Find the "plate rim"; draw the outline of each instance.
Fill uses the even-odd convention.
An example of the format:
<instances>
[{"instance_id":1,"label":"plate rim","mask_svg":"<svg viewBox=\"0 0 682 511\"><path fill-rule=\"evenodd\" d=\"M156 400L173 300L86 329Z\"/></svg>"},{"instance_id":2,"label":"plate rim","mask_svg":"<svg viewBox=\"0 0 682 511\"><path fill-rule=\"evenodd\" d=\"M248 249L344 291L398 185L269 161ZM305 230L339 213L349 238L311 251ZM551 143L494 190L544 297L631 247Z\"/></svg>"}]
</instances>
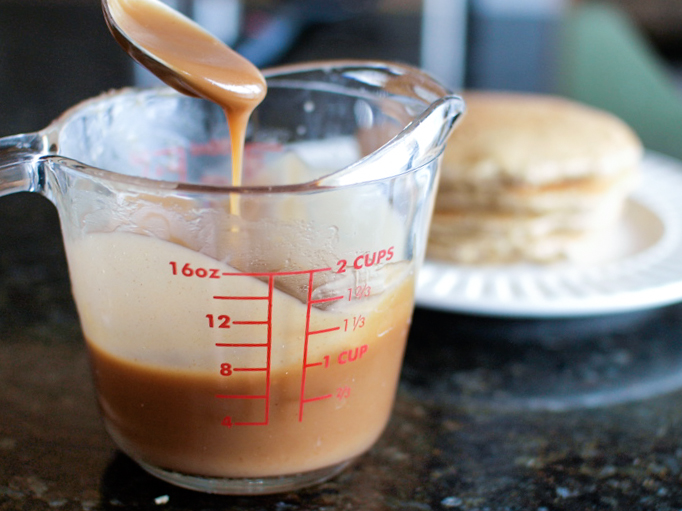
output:
<instances>
[{"instance_id":1,"label":"plate rim","mask_svg":"<svg viewBox=\"0 0 682 511\"><path fill-rule=\"evenodd\" d=\"M489 316L531 318L590 316L630 312L669 305L682 300L682 200L682 161L653 151L646 151L641 166L640 182L628 200L652 212L663 224L663 234L657 242L641 251L618 260L580 265L567 263L546 266L522 264L481 266L467 266L426 259L418 275L415 293L415 306L445 311ZM580 278L594 281L594 285L604 290L553 298L551 290L534 300L511 294L504 298L487 295L464 294L454 288L448 293L434 293L434 286L447 287L447 281L464 281L470 290L479 287L502 285L506 277L507 285L524 281L551 287L551 280L567 283ZM671 260L676 254L679 268ZM631 277L631 281L623 283L623 276Z\"/></svg>"}]
</instances>

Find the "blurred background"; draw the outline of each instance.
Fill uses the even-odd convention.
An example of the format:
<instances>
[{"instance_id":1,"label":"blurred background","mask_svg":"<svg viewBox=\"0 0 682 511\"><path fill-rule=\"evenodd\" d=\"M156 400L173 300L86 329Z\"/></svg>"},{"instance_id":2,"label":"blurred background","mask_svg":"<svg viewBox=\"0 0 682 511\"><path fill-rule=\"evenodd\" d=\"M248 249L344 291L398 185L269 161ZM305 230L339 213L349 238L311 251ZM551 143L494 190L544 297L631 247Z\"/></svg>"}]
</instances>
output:
<instances>
[{"instance_id":1,"label":"blurred background","mask_svg":"<svg viewBox=\"0 0 682 511\"><path fill-rule=\"evenodd\" d=\"M605 0L600 2L569 0L166 0L171 5L189 15L261 67L288 62L328 58L360 58L397 60L421 66L454 89L469 88L518 90L559 93L614 112L632 125L649 148L682 157L680 130L682 123L682 0ZM108 89L134 84L147 85L154 82L144 71L136 68L108 34L97 0L0 0L0 135L39 129L72 104Z\"/></svg>"}]
</instances>

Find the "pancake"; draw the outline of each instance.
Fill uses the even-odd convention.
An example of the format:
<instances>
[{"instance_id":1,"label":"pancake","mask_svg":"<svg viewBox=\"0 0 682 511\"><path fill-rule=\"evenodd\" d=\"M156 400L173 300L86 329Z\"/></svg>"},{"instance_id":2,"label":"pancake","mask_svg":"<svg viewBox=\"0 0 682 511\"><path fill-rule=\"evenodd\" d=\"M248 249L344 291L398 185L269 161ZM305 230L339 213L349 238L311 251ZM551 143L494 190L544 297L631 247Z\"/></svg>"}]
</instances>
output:
<instances>
[{"instance_id":1,"label":"pancake","mask_svg":"<svg viewBox=\"0 0 682 511\"><path fill-rule=\"evenodd\" d=\"M624 203L636 184L643 150L640 140L628 125L612 114L556 96L491 92L471 92L463 94L467 107L467 115L446 146L429 242L428 257L460 263L473 264L526 262L545 263L569 259L585 259L580 252L592 246L587 240L618 222Z\"/></svg>"}]
</instances>

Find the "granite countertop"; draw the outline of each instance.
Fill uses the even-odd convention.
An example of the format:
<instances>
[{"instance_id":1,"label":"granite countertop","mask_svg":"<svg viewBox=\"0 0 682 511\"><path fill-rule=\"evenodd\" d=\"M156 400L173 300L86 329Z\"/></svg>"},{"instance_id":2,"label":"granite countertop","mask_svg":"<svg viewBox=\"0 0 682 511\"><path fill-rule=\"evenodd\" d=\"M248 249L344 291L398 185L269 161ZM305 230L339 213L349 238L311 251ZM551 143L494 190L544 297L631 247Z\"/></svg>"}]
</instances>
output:
<instances>
[{"instance_id":1,"label":"granite countertop","mask_svg":"<svg viewBox=\"0 0 682 511\"><path fill-rule=\"evenodd\" d=\"M336 479L304 491L261 497L231 497L208 495L175 488L150 476L117 450L100 424L79 324L71 296L56 210L45 198L30 194L14 194L0 200L0 510L103 510L126 509L183 510L458 510L680 510L682 498L682 305L607 317L555 320L531 320L483 318L417 308L415 314L395 410L386 432L375 447ZM75 101L127 83L127 63L112 43L93 44L95 40L107 41L96 6L47 4L37 13L23 2L0 3L0 135L38 129Z\"/></svg>"},{"instance_id":2,"label":"granite countertop","mask_svg":"<svg viewBox=\"0 0 682 511\"><path fill-rule=\"evenodd\" d=\"M2 198L0 205L3 233L0 243L0 411L0 510L28 509L309 510L315 509L490 510L679 509L682 504L682 392L669 389L680 381L682 306L606 318L541 321L494 320L416 309L398 399L388 429L377 445L341 476L318 487L293 493L261 497L226 497L201 494L176 488L150 477L116 449L102 428L92 389L87 358L69 288L56 215L48 201L27 194Z\"/></svg>"}]
</instances>

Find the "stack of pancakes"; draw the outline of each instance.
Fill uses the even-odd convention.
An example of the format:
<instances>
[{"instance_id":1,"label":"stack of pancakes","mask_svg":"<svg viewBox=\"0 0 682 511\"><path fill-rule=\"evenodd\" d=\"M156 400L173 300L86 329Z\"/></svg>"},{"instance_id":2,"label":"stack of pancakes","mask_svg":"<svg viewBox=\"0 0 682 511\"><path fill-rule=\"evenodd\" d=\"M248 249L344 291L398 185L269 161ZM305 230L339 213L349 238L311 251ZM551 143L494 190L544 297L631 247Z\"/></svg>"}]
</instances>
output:
<instances>
[{"instance_id":1,"label":"stack of pancakes","mask_svg":"<svg viewBox=\"0 0 682 511\"><path fill-rule=\"evenodd\" d=\"M626 199L635 184L643 152L640 140L624 122L610 114L578 103L554 96L509 93L471 92L463 94L467 107L467 115L448 141L442 165L442 172L429 241L428 258L467 264L529 262L546 263L561 260L579 260L587 258L586 251L593 250L595 237L618 222Z\"/></svg>"}]
</instances>

